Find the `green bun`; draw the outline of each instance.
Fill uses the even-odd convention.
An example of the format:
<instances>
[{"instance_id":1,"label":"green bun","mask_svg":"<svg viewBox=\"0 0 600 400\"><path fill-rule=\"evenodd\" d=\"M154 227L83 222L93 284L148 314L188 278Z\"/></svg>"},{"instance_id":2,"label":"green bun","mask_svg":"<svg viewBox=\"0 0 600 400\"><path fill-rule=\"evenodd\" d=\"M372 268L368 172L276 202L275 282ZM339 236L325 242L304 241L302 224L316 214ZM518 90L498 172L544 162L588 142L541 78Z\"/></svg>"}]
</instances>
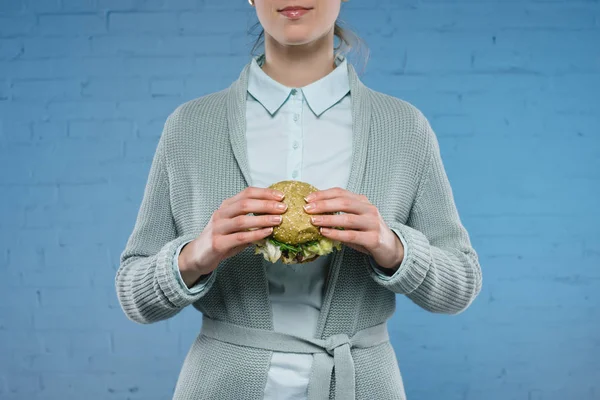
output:
<instances>
[{"instance_id":1,"label":"green bun","mask_svg":"<svg viewBox=\"0 0 600 400\"><path fill-rule=\"evenodd\" d=\"M267 261L274 262L280 261L285 264L298 264L313 261L322 255L327 255L334 250L341 250L341 242L329 239L320 234L318 226L313 225L310 220L311 215L336 214L332 212L318 214L307 214L303 207L306 203L304 197L313 192L318 191L317 188L305 182L294 180L285 180L270 185L269 188L281 191L286 195L282 201L289 207L282 214L282 222L274 228L272 233L268 237L255 242L255 254L262 254Z\"/></svg>"},{"instance_id":2,"label":"green bun","mask_svg":"<svg viewBox=\"0 0 600 400\"><path fill-rule=\"evenodd\" d=\"M293 180L285 180L272 184L269 188L281 191L285 194L283 201L288 207L286 211L282 214L282 221L280 225L275 226L271 236L279 242L296 245L310 241L319 240L324 237L319 232L318 227L312 224L310 219L311 215L317 214L307 214L303 207L306 203L304 197L313 192L318 191L318 189L309 183Z\"/></svg>"}]
</instances>

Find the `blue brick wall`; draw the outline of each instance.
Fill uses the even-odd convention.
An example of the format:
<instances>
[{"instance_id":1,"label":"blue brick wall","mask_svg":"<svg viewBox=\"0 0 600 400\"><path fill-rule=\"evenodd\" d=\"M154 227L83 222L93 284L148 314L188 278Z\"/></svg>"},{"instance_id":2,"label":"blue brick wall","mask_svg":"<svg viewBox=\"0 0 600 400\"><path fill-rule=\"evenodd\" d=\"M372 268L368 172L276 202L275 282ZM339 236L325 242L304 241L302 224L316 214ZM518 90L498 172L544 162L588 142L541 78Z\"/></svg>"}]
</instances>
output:
<instances>
[{"instance_id":1,"label":"blue brick wall","mask_svg":"<svg viewBox=\"0 0 600 400\"><path fill-rule=\"evenodd\" d=\"M372 56L363 79L367 86L411 101L427 115L437 133L461 217L479 254L484 273L484 288L478 300L461 316L429 315L401 296L390 329L410 400L600 399L600 54L600 3L596 0L546 1L402 0L352 1L343 5L343 17L368 43ZM119 308L113 285L119 255L133 226L158 137L166 116L182 102L229 86L247 60L252 40L245 32L257 19L245 0L0 0L0 398L8 400L63 399L169 399L183 359L200 326L199 314L189 309L170 321L144 327L128 321Z\"/></svg>"}]
</instances>

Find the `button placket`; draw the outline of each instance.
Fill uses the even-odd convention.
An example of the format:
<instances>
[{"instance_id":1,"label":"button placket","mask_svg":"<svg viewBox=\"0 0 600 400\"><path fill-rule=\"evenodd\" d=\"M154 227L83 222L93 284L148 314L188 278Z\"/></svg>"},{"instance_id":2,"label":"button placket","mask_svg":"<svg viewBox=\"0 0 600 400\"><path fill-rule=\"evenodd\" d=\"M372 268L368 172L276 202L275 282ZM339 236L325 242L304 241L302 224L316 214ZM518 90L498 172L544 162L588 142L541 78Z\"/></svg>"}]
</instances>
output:
<instances>
[{"instance_id":1,"label":"button placket","mask_svg":"<svg viewBox=\"0 0 600 400\"><path fill-rule=\"evenodd\" d=\"M292 89L291 93L293 97L290 100L290 112L291 120L289 126L290 131L289 140L290 151L288 152L289 156L288 163L288 173L289 179L301 179L302 153L302 118L301 118L304 100L300 92L296 89Z\"/></svg>"}]
</instances>

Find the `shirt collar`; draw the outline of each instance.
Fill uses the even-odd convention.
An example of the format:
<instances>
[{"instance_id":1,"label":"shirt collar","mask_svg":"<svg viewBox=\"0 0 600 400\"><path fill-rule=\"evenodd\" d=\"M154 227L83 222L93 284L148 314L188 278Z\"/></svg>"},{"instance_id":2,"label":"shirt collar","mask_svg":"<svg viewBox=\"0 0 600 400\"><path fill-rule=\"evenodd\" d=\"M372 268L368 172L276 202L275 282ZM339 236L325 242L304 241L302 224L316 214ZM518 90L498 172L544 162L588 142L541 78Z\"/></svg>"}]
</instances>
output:
<instances>
[{"instance_id":1,"label":"shirt collar","mask_svg":"<svg viewBox=\"0 0 600 400\"><path fill-rule=\"evenodd\" d=\"M347 61L344 56L338 55L335 59L336 68L326 76L308 85L298 89L304 96L311 110L317 117L319 116L339 101L350 91ZM264 63L264 54L254 57L251 63L248 81L248 91L272 116L286 102L294 88L288 87L276 81L266 74L261 68Z\"/></svg>"}]
</instances>

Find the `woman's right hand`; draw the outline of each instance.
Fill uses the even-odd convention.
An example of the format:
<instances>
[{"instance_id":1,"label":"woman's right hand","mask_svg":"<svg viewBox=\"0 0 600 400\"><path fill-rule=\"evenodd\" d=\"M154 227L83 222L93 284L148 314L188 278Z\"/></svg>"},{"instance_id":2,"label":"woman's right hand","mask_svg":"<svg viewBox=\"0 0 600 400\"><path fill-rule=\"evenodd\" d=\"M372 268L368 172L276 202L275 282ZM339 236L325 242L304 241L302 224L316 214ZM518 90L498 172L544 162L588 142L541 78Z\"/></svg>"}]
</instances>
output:
<instances>
[{"instance_id":1,"label":"woman's right hand","mask_svg":"<svg viewBox=\"0 0 600 400\"><path fill-rule=\"evenodd\" d=\"M273 227L281 223L281 214L286 211L287 206L283 201L283 192L267 188L248 187L232 197L225 199L211 217L209 222L199 236L193 241L184 246L180 254L178 262L182 277L187 286L190 287L204 275L208 275L217 268L220 262L239 253L252 243L268 236L272 233ZM251 213L263 215L245 215Z\"/></svg>"}]
</instances>

